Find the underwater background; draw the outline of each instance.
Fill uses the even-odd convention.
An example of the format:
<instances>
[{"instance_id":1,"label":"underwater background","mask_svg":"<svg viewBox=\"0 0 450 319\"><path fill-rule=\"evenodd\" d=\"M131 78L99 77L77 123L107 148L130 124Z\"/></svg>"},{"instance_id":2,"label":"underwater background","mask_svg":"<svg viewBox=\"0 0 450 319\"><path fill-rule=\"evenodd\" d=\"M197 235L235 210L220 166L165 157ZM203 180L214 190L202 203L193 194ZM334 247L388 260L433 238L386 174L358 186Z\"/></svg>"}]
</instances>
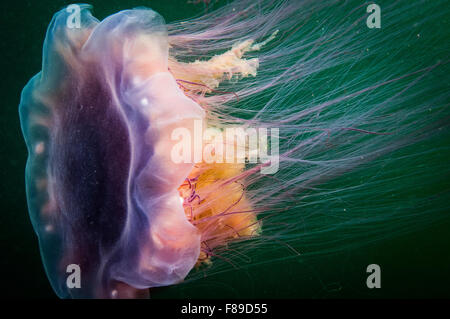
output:
<instances>
[{"instance_id":1,"label":"underwater background","mask_svg":"<svg viewBox=\"0 0 450 319\"><path fill-rule=\"evenodd\" d=\"M314 256L290 256L274 260L277 250L286 250L283 246L264 250L264 246L258 248L258 259L265 259L266 263L235 269L230 266L228 271L193 280L175 286L151 289L151 298L385 298L450 297L450 216L448 206L450 202L450 181L449 168L436 173L436 167L442 170L443 163L450 163L450 134L441 134L431 140L402 150L406 154L416 152L426 148L433 151L424 154L421 161L427 174L421 173L421 177L429 175L429 180L420 187L422 181L412 176L404 186L404 191L394 199L386 198L387 207L410 210L411 223L419 223L403 232L360 246L351 244L351 238L347 239L348 243L338 242L342 247L338 251ZM54 14L72 1L38 0L3 3L1 11L1 77L2 103L0 121L1 186L0 195L1 208L0 216L1 270L2 296L17 298L56 298L46 277L39 253L38 241L30 222L26 202L24 177L27 152L20 128L18 108L21 91L29 79L41 69L42 46L46 30ZM409 52L403 52L412 61L419 59L426 61L441 51L443 56L450 55L450 5L448 1L428 1L427 5L448 13L443 20L428 21L426 28L417 30L409 19L415 13L406 11L399 21L398 28L410 28L412 37ZM160 13L168 23L177 20L191 17L227 3L222 0L206 5L202 2L183 0L142 0L138 1L120 0L89 1L93 6L93 14L100 20L121 10L141 6L147 6ZM373 178L382 167L374 165L371 170L356 171L327 183L329 188L347 187L353 183L362 183ZM366 266L376 263L381 266L381 289L368 289L366 285ZM361 194L357 209L369 207L376 187L368 188ZM412 173L407 163L393 163L396 177ZM414 216L425 210L440 217L429 223L422 224L424 216L415 221ZM447 63L438 74L440 83L450 83L449 66ZM436 46L427 49L414 51L414 44L425 38ZM424 198L423 194L430 194L431 201L418 203L416 197ZM422 1L413 10L424 10ZM390 51L390 43L383 43L386 52ZM359 6L365 1L347 1ZM341 19L344 17L331 15L329 19ZM415 1L402 1L410 7ZM386 1L376 1L382 8ZM368 28L362 20L361 29ZM394 224L385 229L396 229Z\"/></svg>"}]
</instances>

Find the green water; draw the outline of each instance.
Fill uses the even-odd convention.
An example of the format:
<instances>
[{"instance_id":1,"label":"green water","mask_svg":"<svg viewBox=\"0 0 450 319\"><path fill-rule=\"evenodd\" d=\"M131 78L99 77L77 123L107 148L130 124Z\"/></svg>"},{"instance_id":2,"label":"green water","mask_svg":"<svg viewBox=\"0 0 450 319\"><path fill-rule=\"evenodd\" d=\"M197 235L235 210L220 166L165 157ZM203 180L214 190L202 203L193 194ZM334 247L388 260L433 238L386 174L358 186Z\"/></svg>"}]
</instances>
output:
<instances>
[{"instance_id":1,"label":"green water","mask_svg":"<svg viewBox=\"0 0 450 319\"><path fill-rule=\"evenodd\" d=\"M368 298L450 297L450 216L441 218L439 222L426 225L411 232L356 248L349 247L337 253L314 258L301 256L245 269L237 269L177 286L153 289L152 298L214 297L251 298ZM17 1L4 4L1 13L2 33L1 51L2 57L2 102L0 121L0 151L2 163L0 201L3 207L0 213L1 270L3 287L2 295L10 297L41 298L56 298L45 275L39 253L38 243L28 216L24 183L24 170L27 154L21 133L17 109L22 88L31 77L40 70L42 45L46 29L54 13L70 2L42 0L38 1ZM169 22L203 13L205 9L203 4L190 4L187 0L155 1L104 0L90 2L94 7L94 15L101 19L120 10L145 5L159 12ZM405 192L399 200L400 209L410 209L412 214L418 209L434 209L441 214L448 215L450 182L447 174L422 191L415 187L413 192ZM368 289L366 285L366 266L373 263L380 264L382 273L382 289ZM450 39L449 21L431 21L435 33L427 35L438 39ZM431 204L424 203L421 207L410 207L408 203L414 203L415 192L427 192L439 198ZM435 154L423 159L432 174L433 166L449 161L449 153ZM425 146L435 148L449 145L448 136L436 139ZM263 259L272 260L274 252L269 249ZM441 73L442 81L450 82L450 76ZM334 186L345 185L346 179L339 179ZM362 177L358 173L347 177L354 180ZM442 50L448 50L448 45L442 42ZM363 207L366 199L362 197L359 206ZM402 175L402 167L398 164L398 174ZM409 52L412 57L419 58L414 52ZM398 27L408 27L409 21ZM437 52L438 48L430 48L430 52ZM427 60L426 54L419 57ZM220 0L215 6L225 2ZM442 9L449 11L448 7Z\"/></svg>"}]
</instances>

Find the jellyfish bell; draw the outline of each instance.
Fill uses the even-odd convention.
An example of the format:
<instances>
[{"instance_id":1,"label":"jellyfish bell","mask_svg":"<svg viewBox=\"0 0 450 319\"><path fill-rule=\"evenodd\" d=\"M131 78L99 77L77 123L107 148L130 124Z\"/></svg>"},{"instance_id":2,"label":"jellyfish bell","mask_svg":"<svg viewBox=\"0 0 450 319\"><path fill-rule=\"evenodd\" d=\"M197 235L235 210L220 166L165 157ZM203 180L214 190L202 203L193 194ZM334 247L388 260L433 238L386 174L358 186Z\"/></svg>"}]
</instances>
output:
<instances>
[{"instance_id":1,"label":"jellyfish bell","mask_svg":"<svg viewBox=\"0 0 450 319\"><path fill-rule=\"evenodd\" d=\"M125 297L142 296L140 289L171 284L181 281L197 262L200 252L200 234L198 229L187 220L178 189L193 168L194 163L175 163L170 160L170 151L173 146L170 133L174 127L191 127L194 120L204 119L204 109L182 92L167 67L168 51L167 35L163 19L149 8L123 11L99 22L91 16L88 6L82 6L82 28L66 28L68 13L64 9L56 14L48 30L44 46L44 69L28 83L23 92L20 107L21 123L29 151L27 167L27 192L31 218L39 239L44 264L53 288L60 297ZM71 289L66 286L67 265L78 264L81 270L81 287Z\"/></svg>"}]
</instances>

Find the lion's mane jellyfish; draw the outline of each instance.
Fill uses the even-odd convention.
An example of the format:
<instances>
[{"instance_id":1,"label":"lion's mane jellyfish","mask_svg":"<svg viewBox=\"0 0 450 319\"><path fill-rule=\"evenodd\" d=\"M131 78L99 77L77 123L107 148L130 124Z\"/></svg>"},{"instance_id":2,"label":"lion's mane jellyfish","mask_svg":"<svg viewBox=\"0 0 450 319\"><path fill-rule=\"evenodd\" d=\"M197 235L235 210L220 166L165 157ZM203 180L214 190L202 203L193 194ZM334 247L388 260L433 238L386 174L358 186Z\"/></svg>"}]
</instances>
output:
<instances>
[{"instance_id":1,"label":"lion's mane jellyfish","mask_svg":"<svg viewBox=\"0 0 450 319\"><path fill-rule=\"evenodd\" d=\"M259 230L259 224L245 199L241 182L219 186L226 197L198 208L199 204L212 197L211 180L217 183L242 172L243 164L226 164L215 166L189 163L173 163L171 152L175 145L171 132L179 126L194 132L195 121L205 121L205 109L184 93L184 87L180 82L194 84L187 80L176 79L170 71L168 57L168 35L162 16L149 9L138 9L119 12L99 23L91 14L88 6L81 6L80 27L68 27L69 11L63 10L56 14L48 29L44 45L43 69L23 90L20 112L24 135L29 149L29 159L26 172L28 197L32 221L38 236L46 270L54 289L60 297L144 297L147 293L145 288L169 285L181 281L196 264L208 263L214 247L238 236L254 236ZM254 70L251 64L239 59L242 54L227 53L221 59L220 63L235 63L241 73ZM67 287L68 270L74 263L82 273L79 287ZM239 209L247 213L225 215ZM222 222L210 218L219 215ZM222 73L210 77L220 79ZM233 50L244 51L244 47Z\"/></svg>"},{"instance_id":2,"label":"lion's mane jellyfish","mask_svg":"<svg viewBox=\"0 0 450 319\"><path fill-rule=\"evenodd\" d=\"M380 201L402 193L407 176L415 176L419 182L409 185L410 192L432 181L431 175L449 171L444 166L430 173L419 163L425 149L417 146L449 131L448 90L443 81L436 81L434 74L448 74L448 59L425 38L419 43L402 21L404 12L413 12L415 24L426 29L429 21L442 19L443 12L427 7L415 12L410 4L389 4L384 11L383 33L368 29L364 22L367 14L363 5L336 1L241 1L231 3L197 18L166 24L158 13L144 8L122 11L99 21L92 16L87 5L79 5L79 18L71 22L73 11L63 9L55 15L48 29L44 44L42 70L24 87L19 108L22 128L29 154L26 170L27 197L32 224L38 236L43 262L53 288L59 297L104 298L147 297L149 288L180 283L194 268L222 270L235 267L235 261L253 262L246 254L252 250L255 263L260 262L257 252L276 244L272 258L281 258L279 246L294 256L330 252L381 238L438 220L442 216L425 207L431 201L416 199L421 210L397 209L394 202ZM198 148L195 132L203 134L210 128L221 134L232 127L269 132L265 139L279 138L279 143L264 143L265 153L280 153L276 174L261 174L262 169L273 164L274 156L255 162L249 161L257 147L243 143L244 161L206 161L205 156L189 161L173 161L173 151L179 147L181 133L173 135L180 127L192 133L184 142ZM210 150L210 155L218 156L231 145L233 158L238 159L240 145L218 139ZM356 170L365 172L362 177L343 180L340 185L322 185ZM77 265L81 272L79 286L68 285L70 266ZM395 166L411 167L411 171L396 177ZM416 151L406 155L397 151L409 147ZM420 50L427 50L429 59L419 57ZM390 43L389 52L379 43ZM358 206L362 198L370 203Z\"/></svg>"}]
</instances>

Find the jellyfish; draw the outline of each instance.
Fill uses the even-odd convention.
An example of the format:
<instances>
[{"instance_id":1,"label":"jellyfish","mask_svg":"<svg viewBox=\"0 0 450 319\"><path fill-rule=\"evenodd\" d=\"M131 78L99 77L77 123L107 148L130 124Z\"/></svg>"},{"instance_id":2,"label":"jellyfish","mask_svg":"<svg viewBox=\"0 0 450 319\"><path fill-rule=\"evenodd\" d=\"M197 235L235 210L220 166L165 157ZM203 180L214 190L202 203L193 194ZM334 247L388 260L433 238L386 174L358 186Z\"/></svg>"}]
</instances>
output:
<instances>
[{"instance_id":1,"label":"jellyfish","mask_svg":"<svg viewBox=\"0 0 450 319\"><path fill-rule=\"evenodd\" d=\"M236 1L192 19L166 24L161 14L144 7L119 12L99 21L91 13L89 5L72 5L54 14L44 41L42 70L23 88L19 110L22 129L29 153L26 169L26 187L30 218L38 238L45 270L54 291L60 298L136 298L149 296L149 288L174 285L207 272L223 272L245 262L246 255L278 245L295 257L304 254L316 255L370 242L444 219L443 213L425 207L419 214L396 208L398 201L388 200L402 192L402 178L415 178L421 186L435 181L420 163L423 155L439 152L426 146L448 133L448 87L436 77L448 73L446 50L433 50L425 60L413 52L424 49L432 42L418 43L408 27L397 27L407 5L417 25L426 28L431 18L438 19L445 14L429 4L420 10L412 4L389 3L385 6L382 30L367 28L365 5L332 1ZM74 264L79 270L79 284L71 285L70 269ZM410 165L412 171L396 177L394 165ZM371 205L358 208L357 195L368 197ZM354 171L360 172L360 182L351 179ZM443 177L449 169L439 165ZM390 43L388 50L380 43Z\"/></svg>"}]
</instances>

